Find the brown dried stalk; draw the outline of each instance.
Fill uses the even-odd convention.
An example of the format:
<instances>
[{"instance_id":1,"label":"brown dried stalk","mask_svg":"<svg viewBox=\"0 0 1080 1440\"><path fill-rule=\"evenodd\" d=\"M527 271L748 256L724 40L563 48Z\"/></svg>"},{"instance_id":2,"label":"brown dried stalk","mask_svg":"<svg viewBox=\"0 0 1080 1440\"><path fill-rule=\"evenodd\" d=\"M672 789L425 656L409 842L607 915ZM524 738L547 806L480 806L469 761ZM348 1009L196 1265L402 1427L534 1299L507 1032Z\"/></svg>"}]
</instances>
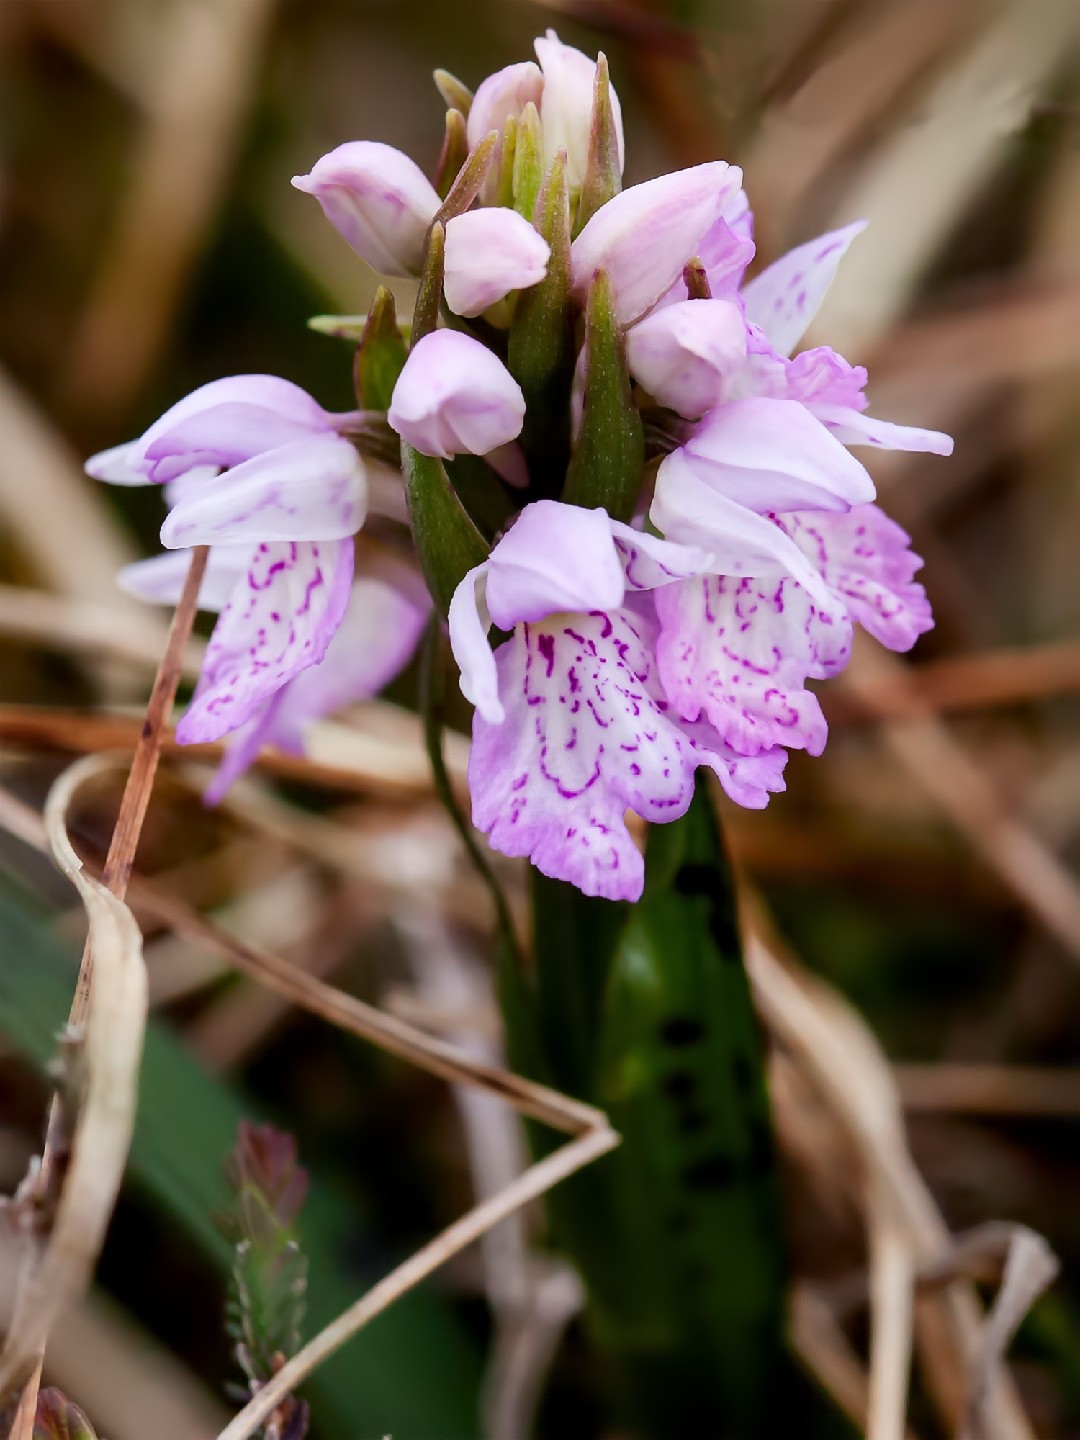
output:
<instances>
[{"instance_id":1,"label":"brown dried stalk","mask_svg":"<svg viewBox=\"0 0 1080 1440\"><path fill-rule=\"evenodd\" d=\"M107 857L103 884L87 876L67 836L65 818L69 801L80 783L103 768L96 756L75 764L55 783L46 808L46 832L55 859L80 892L90 924L69 1016L68 1034L82 1043L86 1070L85 1093L71 1139L71 1157L59 1191L52 1230L43 1254L27 1264L7 1341L0 1355L0 1395L21 1385L11 1440L29 1440L42 1356L53 1319L87 1284L116 1199L130 1141L146 1007L146 981L139 929L123 902L160 754L162 732L176 695L184 650L191 630L209 550L195 549L156 678ZM58 1151L66 1146L64 1101L54 1096L39 1178L39 1194L49 1198L57 1187ZM93 985L95 963L100 965L104 979Z\"/></svg>"}]
</instances>

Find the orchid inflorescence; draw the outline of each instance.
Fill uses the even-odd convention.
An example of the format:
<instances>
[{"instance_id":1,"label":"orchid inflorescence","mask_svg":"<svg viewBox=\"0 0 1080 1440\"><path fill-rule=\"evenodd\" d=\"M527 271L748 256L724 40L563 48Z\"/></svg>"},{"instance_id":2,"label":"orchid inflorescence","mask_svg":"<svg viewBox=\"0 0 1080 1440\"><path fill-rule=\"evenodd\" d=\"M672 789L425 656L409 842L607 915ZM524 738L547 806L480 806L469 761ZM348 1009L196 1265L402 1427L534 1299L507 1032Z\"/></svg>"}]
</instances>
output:
<instances>
[{"instance_id":1,"label":"orchid inflorescence","mask_svg":"<svg viewBox=\"0 0 1080 1440\"><path fill-rule=\"evenodd\" d=\"M267 743L298 751L308 723L378 691L409 662L433 607L445 616L464 694L475 706L469 777L474 822L495 847L593 895L636 900L644 866L624 816L664 823L686 813L698 766L708 766L734 802L758 809L780 789L789 748L821 753L827 725L807 681L835 675L848 663L855 622L892 649L906 650L933 622L907 535L874 504L874 483L849 446L951 453L949 436L868 418L865 371L824 346L793 354L861 224L819 236L745 281L754 254L753 217L737 166L707 162L624 189L622 114L602 56L595 63L550 33L536 42L537 59L489 75L474 94L442 71L435 77L450 109L435 184L405 155L379 142L346 142L296 179L358 255L383 274L421 280L408 342L384 289L357 331L357 411L330 414L290 381L257 374L216 380L178 402L139 439L92 458L89 473L117 484L163 483L169 511L160 536L168 553L127 568L121 584L151 601L176 602L192 546L211 547L199 604L220 611L193 699L176 732L181 743L232 739L208 798L218 798ZM412 534L407 549L389 544L404 488ZM374 483L397 450L402 465L380 504ZM370 508L379 521L357 538Z\"/></svg>"}]
</instances>

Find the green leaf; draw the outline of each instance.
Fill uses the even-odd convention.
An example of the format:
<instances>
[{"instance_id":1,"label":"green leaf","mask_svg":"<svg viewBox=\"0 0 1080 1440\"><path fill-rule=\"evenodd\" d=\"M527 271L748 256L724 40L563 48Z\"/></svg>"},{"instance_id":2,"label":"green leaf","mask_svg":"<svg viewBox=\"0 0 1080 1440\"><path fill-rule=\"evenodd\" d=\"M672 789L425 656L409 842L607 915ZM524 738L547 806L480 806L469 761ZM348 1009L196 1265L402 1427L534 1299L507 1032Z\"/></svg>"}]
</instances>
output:
<instances>
[{"instance_id":1,"label":"green leaf","mask_svg":"<svg viewBox=\"0 0 1080 1440\"><path fill-rule=\"evenodd\" d=\"M448 109L457 109L467 119L473 100L473 93L466 85L450 72L438 67L433 73L434 82Z\"/></svg>"},{"instance_id":2,"label":"green leaf","mask_svg":"<svg viewBox=\"0 0 1080 1440\"><path fill-rule=\"evenodd\" d=\"M541 495L558 496L569 455L570 406L569 399L574 362L573 314L571 307L569 204L565 153L559 151L552 162L536 206L536 225L552 250L544 279L520 293L509 335L507 366L523 390L527 408L521 440L533 482ZM524 123L518 133L519 154L526 129Z\"/></svg>"},{"instance_id":3,"label":"green leaf","mask_svg":"<svg viewBox=\"0 0 1080 1440\"><path fill-rule=\"evenodd\" d=\"M443 1440L474 1440L479 1427L475 1411L479 1366L476 1348L435 1292L423 1288L407 1294L318 1370L306 1387L325 1435L396 1435L408 1440L437 1435ZM175 1036L153 1018L147 1032L129 1177L217 1267L224 1283L234 1252L214 1221L231 1203L222 1168L242 1120L260 1112L254 1100L199 1068ZM0 877L0 926L7 942L0 972L0 1033L43 1071L55 1053L55 1037L68 1010L77 962L38 908ZM356 1300L368 1281L345 1258L372 1245L355 1193L345 1193L315 1173L305 1211L309 1272L308 1333L316 1332Z\"/></svg>"},{"instance_id":4,"label":"green leaf","mask_svg":"<svg viewBox=\"0 0 1080 1440\"><path fill-rule=\"evenodd\" d=\"M450 482L445 466L440 459L423 455L403 441L401 451L407 498L415 542L428 589L441 613L446 616L455 589L468 571L487 559L489 548Z\"/></svg>"},{"instance_id":5,"label":"green leaf","mask_svg":"<svg viewBox=\"0 0 1080 1440\"><path fill-rule=\"evenodd\" d=\"M512 177L513 208L531 223L535 222L543 234L542 220L537 215L537 204L544 177L542 135L537 105L530 101L526 105L517 124Z\"/></svg>"},{"instance_id":6,"label":"green leaf","mask_svg":"<svg viewBox=\"0 0 1080 1440\"><path fill-rule=\"evenodd\" d=\"M435 188L441 199L446 199L469 154L465 117L459 109L451 108L446 112L444 139L435 174Z\"/></svg>"},{"instance_id":7,"label":"green leaf","mask_svg":"<svg viewBox=\"0 0 1080 1440\"><path fill-rule=\"evenodd\" d=\"M578 1264L589 1296L588 1325L616 1380L628 1427L638 1436L708 1435L711 1440L771 1440L779 1434L846 1434L790 1364L783 1343L786 1290L785 1245L765 1086L762 1047L742 959L732 880L707 792L702 784L685 818L649 831L644 898L632 907L590 900L568 887L537 877L534 890L535 1025L543 1053L538 1075L603 1108L624 1140L619 1149L561 1185L547 1198L555 1239ZM528 1034L529 1023L507 1014L508 1031ZM551 1142L533 1132L541 1149Z\"/></svg>"},{"instance_id":8,"label":"green leaf","mask_svg":"<svg viewBox=\"0 0 1080 1440\"><path fill-rule=\"evenodd\" d=\"M586 223L600 208L621 191L621 171L617 133L612 105L608 63L605 55L600 52L596 64L588 159L575 219L575 234L579 233Z\"/></svg>"},{"instance_id":9,"label":"green leaf","mask_svg":"<svg viewBox=\"0 0 1080 1440\"><path fill-rule=\"evenodd\" d=\"M397 321L394 297L387 288L379 286L360 336L354 360L354 383L359 406L365 410L384 411L389 409L394 387L407 357L407 348Z\"/></svg>"},{"instance_id":10,"label":"green leaf","mask_svg":"<svg viewBox=\"0 0 1080 1440\"><path fill-rule=\"evenodd\" d=\"M611 281L602 269L595 274L588 298L585 341L584 391L582 421L567 474L562 500L588 508L603 506L614 519L630 520L640 488L644 461L644 441L641 420L632 393L623 337L616 318Z\"/></svg>"},{"instance_id":11,"label":"green leaf","mask_svg":"<svg viewBox=\"0 0 1080 1440\"><path fill-rule=\"evenodd\" d=\"M97 1440L95 1432L83 1412L66 1398L59 1390L51 1388L39 1392L31 1440Z\"/></svg>"},{"instance_id":12,"label":"green leaf","mask_svg":"<svg viewBox=\"0 0 1080 1440\"><path fill-rule=\"evenodd\" d=\"M491 542L506 525L514 512L514 507L506 489L485 459L464 452L445 463L451 484L468 514L486 541Z\"/></svg>"}]
</instances>

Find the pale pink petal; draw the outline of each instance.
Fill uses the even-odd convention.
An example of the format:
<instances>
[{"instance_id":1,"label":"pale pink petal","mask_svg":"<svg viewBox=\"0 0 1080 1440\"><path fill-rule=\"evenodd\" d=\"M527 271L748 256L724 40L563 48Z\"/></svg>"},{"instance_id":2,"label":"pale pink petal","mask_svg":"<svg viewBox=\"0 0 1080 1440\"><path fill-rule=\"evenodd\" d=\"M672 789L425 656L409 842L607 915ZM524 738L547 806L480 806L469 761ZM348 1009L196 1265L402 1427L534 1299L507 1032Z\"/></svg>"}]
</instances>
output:
<instances>
[{"instance_id":1,"label":"pale pink petal","mask_svg":"<svg viewBox=\"0 0 1080 1440\"><path fill-rule=\"evenodd\" d=\"M852 365L830 347L823 346L801 352L789 360L783 362L786 385L786 397L816 407L822 405L840 406L857 411L865 410L867 402L863 392L867 383L866 367Z\"/></svg>"},{"instance_id":2,"label":"pale pink petal","mask_svg":"<svg viewBox=\"0 0 1080 1440\"><path fill-rule=\"evenodd\" d=\"M864 466L800 403L764 397L749 397L718 406L698 425L684 448L687 459L710 485L728 497L757 512L818 508L842 510L874 499L874 485Z\"/></svg>"},{"instance_id":3,"label":"pale pink petal","mask_svg":"<svg viewBox=\"0 0 1080 1440\"><path fill-rule=\"evenodd\" d=\"M175 606L180 599L191 563L191 551L182 549L168 552L125 566L117 577L120 588L134 597L152 603ZM211 549L199 593L199 609L219 612L227 603L237 583L246 572L252 556L253 546L216 546Z\"/></svg>"},{"instance_id":4,"label":"pale pink petal","mask_svg":"<svg viewBox=\"0 0 1080 1440\"><path fill-rule=\"evenodd\" d=\"M832 591L843 599L852 618L889 649L908 650L919 636L933 627L933 615L923 587L912 579L923 563L910 549L910 537L875 505L865 505L842 515L808 512L776 516L776 520L809 557Z\"/></svg>"},{"instance_id":5,"label":"pale pink petal","mask_svg":"<svg viewBox=\"0 0 1080 1440\"><path fill-rule=\"evenodd\" d=\"M553 29L548 29L546 36L535 40L535 50L543 72L543 85L539 103L545 162L549 165L557 150L566 151L568 180L572 189L579 189L585 177L589 151L596 63L580 51L562 43ZM623 167L625 146L620 102L613 86L609 89L616 135L620 174Z\"/></svg>"},{"instance_id":6,"label":"pale pink petal","mask_svg":"<svg viewBox=\"0 0 1080 1440\"><path fill-rule=\"evenodd\" d=\"M270 697L303 669L321 660L344 614L351 590L354 547L352 539L324 542L260 543L255 551L250 565L219 618L208 647L194 699L177 727L177 739L184 744L215 740L247 723Z\"/></svg>"},{"instance_id":7,"label":"pale pink petal","mask_svg":"<svg viewBox=\"0 0 1080 1440\"><path fill-rule=\"evenodd\" d=\"M539 105L544 80L539 68L532 60L510 65L490 75L477 87L467 119L467 140L471 152L492 131L501 134L509 118L519 119L528 102Z\"/></svg>"},{"instance_id":8,"label":"pale pink petal","mask_svg":"<svg viewBox=\"0 0 1080 1440\"><path fill-rule=\"evenodd\" d=\"M626 586L629 591L647 591L693 576L706 573L712 568L713 556L698 547L665 540L621 522L610 521L610 527L624 570Z\"/></svg>"},{"instance_id":9,"label":"pale pink petal","mask_svg":"<svg viewBox=\"0 0 1080 1440\"><path fill-rule=\"evenodd\" d=\"M729 385L745 363L747 351L746 326L739 306L731 300L685 300L655 311L628 331L626 353L630 373L657 401L686 418L697 419L722 401Z\"/></svg>"},{"instance_id":10,"label":"pale pink petal","mask_svg":"<svg viewBox=\"0 0 1080 1440\"><path fill-rule=\"evenodd\" d=\"M722 211L732 192L741 184L741 171L722 162L712 162L661 176L625 190L601 207L590 219L572 244L572 279L575 296L583 303L595 274L601 267L608 273L614 291L617 319L626 326L638 320L667 292Z\"/></svg>"},{"instance_id":11,"label":"pale pink petal","mask_svg":"<svg viewBox=\"0 0 1080 1440\"><path fill-rule=\"evenodd\" d=\"M286 750L302 752L305 729L313 722L374 696L398 676L411 660L431 611L431 600L417 573L401 574L406 568L398 562L368 560L367 570L355 578L346 611L322 661L300 672L282 691L265 742Z\"/></svg>"},{"instance_id":12,"label":"pale pink petal","mask_svg":"<svg viewBox=\"0 0 1080 1440\"><path fill-rule=\"evenodd\" d=\"M489 722L499 725L504 717L504 708L499 696L499 684L495 661L487 638L491 623L483 593L487 581L488 561L467 573L455 590L448 612L448 626L451 649L460 672L460 687L464 695Z\"/></svg>"},{"instance_id":13,"label":"pale pink petal","mask_svg":"<svg viewBox=\"0 0 1080 1440\"><path fill-rule=\"evenodd\" d=\"M403 276L419 274L428 229L441 203L435 188L411 158L390 146L377 142L346 142L318 160L308 175L293 177L293 186L316 197L328 219L352 248L380 274Z\"/></svg>"},{"instance_id":14,"label":"pale pink petal","mask_svg":"<svg viewBox=\"0 0 1080 1440\"><path fill-rule=\"evenodd\" d=\"M366 480L363 464L353 444L335 435L317 435L280 447L237 466L213 483L178 501L162 526L161 540L168 548L229 544L245 541L331 540L353 535L362 524L366 509Z\"/></svg>"},{"instance_id":15,"label":"pale pink petal","mask_svg":"<svg viewBox=\"0 0 1080 1440\"><path fill-rule=\"evenodd\" d=\"M396 383L387 417L388 423L407 443L423 454L446 459L461 453L485 454L514 440L520 434L525 416L525 401L520 387L498 357L482 343L457 331L446 329L427 334L413 347Z\"/></svg>"},{"instance_id":16,"label":"pale pink petal","mask_svg":"<svg viewBox=\"0 0 1080 1440\"><path fill-rule=\"evenodd\" d=\"M490 553L486 597L491 620L506 631L520 621L537 621L557 612L615 608L621 603L625 586L622 564L612 537L612 523L603 509L588 510L550 500L540 500L527 506Z\"/></svg>"},{"instance_id":17,"label":"pale pink petal","mask_svg":"<svg viewBox=\"0 0 1080 1440\"><path fill-rule=\"evenodd\" d=\"M183 418L144 447L145 463L151 479L156 482L170 482L183 478L194 469L228 469L270 451L310 438L331 434L327 425L317 429L284 414L276 413L241 401L214 406Z\"/></svg>"},{"instance_id":18,"label":"pale pink petal","mask_svg":"<svg viewBox=\"0 0 1080 1440\"><path fill-rule=\"evenodd\" d=\"M449 219L445 234L444 293L447 306L453 313L465 317L477 316L513 291L531 287L544 278L550 253L548 244L525 218L511 209L491 206L470 211Z\"/></svg>"},{"instance_id":19,"label":"pale pink petal","mask_svg":"<svg viewBox=\"0 0 1080 1440\"><path fill-rule=\"evenodd\" d=\"M650 821L672 820L685 812L693 793L693 769L700 761L679 727L665 717L655 678L649 636L637 618L619 612L560 617L556 623L522 626L496 653L500 690L506 701L506 719L495 725L476 712L469 768L474 823L504 855L527 856L544 874L573 883L586 894L633 900L641 895L644 863L625 826L624 812L629 807Z\"/></svg>"},{"instance_id":20,"label":"pale pink petal","mask_svg":"<svg viewBox=\"0 0 1080 1440\"><path fill-rule=\"evenodd\" d=\"M710 552L713 571L741 578L767 574L779 568L796 578L824 608L829 605L829 592L820 574L797 544L768 517L757 514L723 494L704 481L682 451L675 451L665 459L658 470L654 497L650 512L651 521L667 538Z\"/></svg>"},{"instance_id":21,"label":"pale pink petal","mask_svg":"<svg viewBox=\"0 0 1080 1440\"><path fill-rule=\"evenodd\" d=\"M657 590L654 598L661 627L656 660L667 697L684 720L696 721L703 713L718 733L739 754L752 755L779 745L821 753L828 731L817 697L805 689L805 680L815 667L818 631L823 621L808 594L791 577L774 575L749 581L714 575ZM825 625L843 630L850 643L850 626L841 612L825 616Z\"/></svg>"},{"instance_id":22,"label":"pale pink petal","mask_svg":"<svg viewBox=\"0 0 1080 1440\"><path fill-rule=\"evenodd\" d=\"M833 280L840 262L851 243L866 228L866 222L859 221L838 230L824 234L789 252L764 270L747 284L742 291L748 318L762 328L777 353L782 356L790 355L815 315Z\"/></svg>"},{"instance_id":23,"label":"pale pink petal","mask_svg":"<svg viewBox=\"0 0 1080 1440\"><path fill-rule=\"evenodd\" d=\"M942 432L883 421L837 404L826 404L814 402L809 407L813 413L843 445L865 445L889 450L928 453L944 456L952 454L954 446L952 437Z\"/></svg>"},{"instance_id":24,"label":"pale pink petal","mask_svg":"<svg viewBox=\"0 0 1080 1440\"><path fill-rule=\"evenodd\" d=\"M146 485L152 482L147 470L140 463L140 453L135 442L128 442L104 450L93 455L85 462L85 471L91 478L110 484L129 487Z\"/></svg>"}]
</instances>

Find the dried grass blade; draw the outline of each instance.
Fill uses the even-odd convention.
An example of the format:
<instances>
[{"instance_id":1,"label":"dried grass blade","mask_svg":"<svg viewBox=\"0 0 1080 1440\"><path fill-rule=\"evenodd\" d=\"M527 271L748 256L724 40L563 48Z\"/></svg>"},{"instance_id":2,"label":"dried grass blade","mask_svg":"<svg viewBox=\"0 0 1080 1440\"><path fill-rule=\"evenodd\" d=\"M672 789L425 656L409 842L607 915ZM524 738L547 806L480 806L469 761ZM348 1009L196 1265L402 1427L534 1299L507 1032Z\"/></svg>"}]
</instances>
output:
<instances>
[{"instance_id":1,"label":"dried grass blade","mask_svg":"<svg viewBox=\"0 0 1080 1440\"><path fill-rule=\"evenodd\" d=\"M147 1003L147 989L140 930L127 907L85 871L67 836L66 816L71 797L88 775L101 769L97 758L72 765L53 786L46 805L45 824L54 859L79 892L86 910L95 958L95 975L84 1025L78 1026L73 1037L81 1042L81 1062L85 1070L79 1114L72 1133L70 1158L49 1237L39 1257L29 1256L23 1272L8 1337L0 1357L0 1395L24 1384L34 1371L54 1321L88 1284L114 1205L124 1171L133 1127Z\"/></svg>"}]
</instances>

